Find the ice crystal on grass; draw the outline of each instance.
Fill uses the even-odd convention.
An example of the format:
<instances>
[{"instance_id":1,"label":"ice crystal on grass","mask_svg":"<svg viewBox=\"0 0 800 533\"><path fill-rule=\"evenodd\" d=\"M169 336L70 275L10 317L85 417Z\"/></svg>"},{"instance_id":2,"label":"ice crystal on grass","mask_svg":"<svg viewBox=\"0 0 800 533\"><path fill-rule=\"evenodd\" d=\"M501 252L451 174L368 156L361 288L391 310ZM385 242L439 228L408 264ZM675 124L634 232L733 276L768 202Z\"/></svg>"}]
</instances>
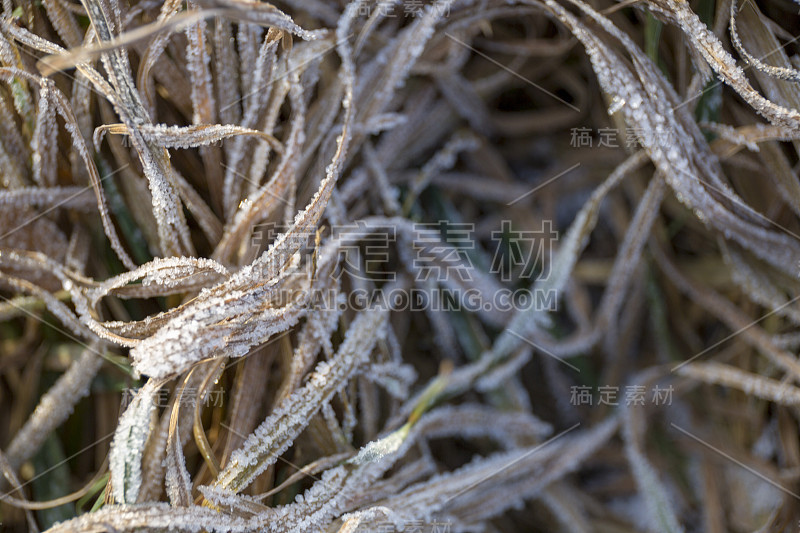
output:
<instances>
[{"instance_id":1,"label":"ice crystal on grass","mask_svg":"<svg viewBox=\"0 0 800 533\"><path fill-rule=\"evenodd\" d=\"M220 475L216 483L224 488L238 492L248 485L253 479L280 456L292 442L313 416L339 390L343 387L369 355L375 343L380 337L386 318L383 310L364 311L353 323L337 353L329 362L320 362L305 386L292 393L277 408L242 445L239 451L232 454L230 464Z\"/></svg>"},{"instance_id":2,"label":"ice crystal on grass","mask_svg":"<svg viewBox=\"0 0 800 533\"><path fill-rule=\"evenodd\" d=\"M156 397L160 384L154 380L148 382L136 395L121 417L109 453L109 464L111 476L111 485L115 500L120 503L135 503L142 482L141 465L141 456L150 433L151 425L151 416L156 406Z\"/></svg>"},{"instance_id":3,"label":"ice crystal on grass","mask_svg":"<svg viewBox=\"0 0 800 533\"><path fill-rule=\"evenodd\" d=\"M787 476L795 466L798 387L800 236L800 126L796 15L782 3L572 0L349 1L151 0L3 0L0 18L0 372L1 523L12 530L89 531L349 532L443 526L452 531L692 530L790 530L795 526ZM719 490L717 480L742 467L776 490L757 497Z\"/></svg>"},{"instance_id":4,"label":"ice crystal on grass","mask_svg":"<svg viewBox=\"0 0 800 533\"><path fill-rule=\"evenodd\" d=\"M48 435L68 418L78 401L89 393L89 386L103 362L101 350L103 349L101 344L97 343L87 347L80 356L48 391L41 399L25 425L19 430L5 452L8 461L12 468L17 468L37 452Z\"/></svg>"}]
</instances>

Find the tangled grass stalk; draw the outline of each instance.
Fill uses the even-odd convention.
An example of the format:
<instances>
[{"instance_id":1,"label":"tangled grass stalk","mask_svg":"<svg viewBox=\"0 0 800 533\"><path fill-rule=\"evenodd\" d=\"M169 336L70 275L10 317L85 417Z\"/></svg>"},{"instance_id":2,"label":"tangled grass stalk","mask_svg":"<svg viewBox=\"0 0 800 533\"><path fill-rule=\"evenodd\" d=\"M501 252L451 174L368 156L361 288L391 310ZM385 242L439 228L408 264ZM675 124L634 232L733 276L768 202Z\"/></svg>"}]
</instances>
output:
<instances>
[{"instance_id":1,"label":"tangled grass stalk","mask_svg":"<svg viewBox=\"0 0 800 533\"><path fill-rule=\"evenodd\" d=\"M798 3L727 0L385 0L278 0L274 5L254 0L3 0L0 17L0 401L0 528L10 531L362 532L367 531L796 531L799 508L800 304L800 52Z\"/></svg>"}]
</instances>

